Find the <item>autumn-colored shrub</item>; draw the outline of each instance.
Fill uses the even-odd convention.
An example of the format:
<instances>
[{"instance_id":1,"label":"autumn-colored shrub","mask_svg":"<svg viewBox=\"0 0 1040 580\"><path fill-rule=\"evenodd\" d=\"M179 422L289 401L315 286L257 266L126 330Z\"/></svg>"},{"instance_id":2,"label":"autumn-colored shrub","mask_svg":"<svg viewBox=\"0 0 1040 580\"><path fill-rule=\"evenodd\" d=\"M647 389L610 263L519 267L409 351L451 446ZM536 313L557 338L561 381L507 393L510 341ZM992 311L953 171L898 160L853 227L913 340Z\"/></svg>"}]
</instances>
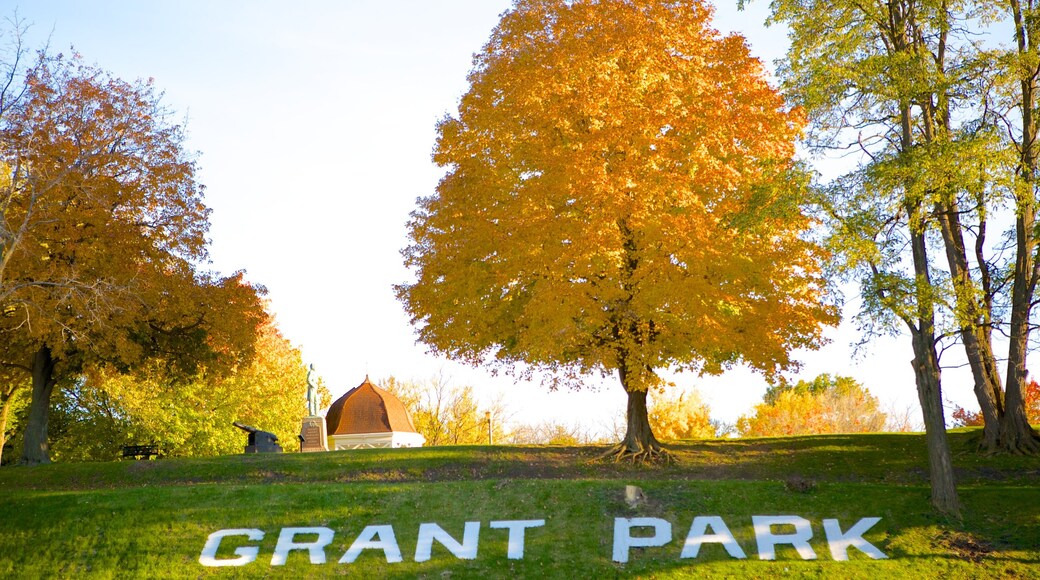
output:
<instances>
[{"instance_id":1,"label":"autumn-colored shrub","mask_svg":"<svg viewBox=\"0 0 1040 580\"><path fill-rule=\"evenodd\" d=\"M710 417L710 411L698 392L694 390L679 394L678 396L657 392L652 393L648 412L650 425L658 438L666 440L714 438L716 431Z\"/></svg>"},{"instance_id":2,"label":"autumn-colored shrub","mask_svg":"<svg viewBox=\"0 0 1040 580\"><path fill-rule=\"evenodd\" d=\"M756 406L752 415L739 417L737 424L737 432L741 437L874 432L881 431L885 426L886 414L879 410L878 400L853 378L822 374L811 382L800 381L793 386L776 386L768 390L762 403Z\"/></svg>"},{"instance_id":3,"label":"autumn-colored shrub","mask_svg":"<svg viewBox=\"0 0 1040 580\"><path fill-rule=\"evenodd\" d=\"M1026 411L1028 421L1032 424L1040 424L1040 383L1032 379L1027 383L1024 394ZM984 419L980 411L971 411L959 406L955 405L951 415L954 427L973 426L982 426L984 423Z\"/></svg>"}]
</instances>

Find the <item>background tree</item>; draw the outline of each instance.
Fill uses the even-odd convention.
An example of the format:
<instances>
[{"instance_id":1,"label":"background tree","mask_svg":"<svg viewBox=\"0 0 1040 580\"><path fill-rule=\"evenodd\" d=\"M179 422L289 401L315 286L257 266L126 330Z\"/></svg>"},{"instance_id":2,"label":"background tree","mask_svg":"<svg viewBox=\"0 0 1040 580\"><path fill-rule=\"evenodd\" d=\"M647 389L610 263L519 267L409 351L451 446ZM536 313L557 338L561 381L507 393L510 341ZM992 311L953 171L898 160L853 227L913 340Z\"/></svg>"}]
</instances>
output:
<instances>
[{"instance_id":1,"label":"background tree","mask_svg":"<svg viewBox=\"0 0 1040 580\"><path fill-rule=\"evenodd\" d=\"M18 416L24 408L28 407L28 377L19 369L0 366L0 465L5 457L3 453L7 444L17 427L17 421L12 421L13 417Z\"/></svg>"},{"instance_id":2,"label":"background tree","mask_svg":"<svg viewBox=\"0 0 1040 580\"><path fill-rule=\"evenodd\" d=\"M656 436L664 440L695 439L713 438L717 436L716 426L711 420L710 411L697 390L692 390L670 395L663 390L654 390L651 396L648 411L650 424Z\"/></svg>"},{"instance_id":3,"label":"background tree","mask_svg":"<svg viewBox=\"0 0 1040 580\"><path fill-rule=\"evenodd\" d=\"M49 462L47 434L51 393L57 384L99 365L124 370L150 359L162 359L169 371L189 375L204 365L214 372L221 364L226 370L249 361L257 329L266 317L259 296L263 289L244 283L240 274L225 278L197 271L196 265L205 260L208 211L202 201L202 188L194 179L195 164L182 147L182 129L172 123L149 82L127 83L80 62L79 58L43 58L27 73L22 95L0 117L0 164L11 171L0 186L0 330L11 343L25 346L25 350L4 362L10 367L22 367L32 378L32 400L24 432L23 460L29 463Z\"/></svg>"},{"instance_id":4,"label":"background tree","mask_svg":"<svg viewBox=\"0 0 1040 580\"><path fill-rule=\"evenodd\" d=\"M488 422L490 418L492 443L500 443L506 441L507 410L501 398L482 406L476 401L472 386L452 386L450 379L438 375L424 381L401 381L391 377L381 382L382 387L399 398L408 410L417 431L425 437L427 446L488 444Z\"/></svg>"},{"instance_id":5,"label":"background tree","mask_svg":"<svg viewBox=\"0 0 1040 580\"><path fill-rule=\"evenodd\" d=\"M1027 421L1033 425L1040 425L1040 384L1032 378L1027 385L1024 394L1024 399ZM985 423L983 415L981 411L972 411L955 404L951 416L954 427L971 426L983 426Z\"/></svg>"},{"instance_id":6,"label":"background tree","mask_svg":"<svg viewBox=\"0 0 1040 580\"><path fill-rule=\"evenodd\" d=\"M856 381L850 377L821 374L811 381L800 381L793 385L779 385L769 388L763 398L763 403L756 405L753 415L739 417L737 424L738 436L745 437L780 436L838 433L861 433L882 431L886 425L887 416L880 409L878 400Z\"/></svg>"},{"instance_id":7,"label":"background tree","mask_svg":"<svg viewBox=\"0 0 1040 580\"><path fill-rule=\"evenodd\" d=\"M981 411L971 411L959 406L955 406L951 416L953 422L952 427L979 426L984 426L984 420Z\"/></svg>"},{"instance_id":8,"label":"background tree","mask_svg":"<svg viewBox=\"0 0 1040 580\"><path fill-rule=\"evenodd\" d=\"M512 426L506 435L505 441L513 445L550 445L573 446L585 445L597 442L597 438L586 428L579 424L567 424L556 421L544 421L536 424L522 424Z\"/></svg>"},{"instance_id":9,"label":"background tree","mask_svg":"<svg viewBox=\"0 0 1040 580\"><path fill-rule=\"evenodd\" d=\"M166 456L206 456L241 453L245 443L245 435L231 424L237 421L275 433L285 450L295 449L301 421L305 414L306 371L299 351L281 335L272 321L261 326L254 360L229 372L210 373L206 368L188 381L168 373L163 364L154 362L127 374L111 368L96 369L82 376L57 394L53 412L52 449L55 458L61 460L109 460L119 457L122 445L157 443ZM332 401L327 388L319 381L319 396L323 408Z\"/></svg>"},{"instance_id":10,"label":"background tree","mask_svg":"<svg viewBox=\"0 0 1040 580\"><path fill-rule=\"evenodd\" d=\"M836 310L824 303L818 248L803 236L812 223L800 211L805 189L791 160L802 117L788 111L740 36L721 37L710 26L711 8L699 2L518 1L505 15L476 59L457 115L440 122L434 160L448 171L433 196L421 199L409 223L410 245L402 252L417 281L396 288L422 340L436 352L474 364L500 365L521 374L547 370L552 389L564 384L577 388L588 373L616 374L628 397L626 437L616 449L617 457L651 458L661 451L647 418L646 390L660 384L659 369L674 367L715 374L742 362L772 378L793 365L789 351L822 343L820 325L836 322Z\"/></svg>"}]
</instances>

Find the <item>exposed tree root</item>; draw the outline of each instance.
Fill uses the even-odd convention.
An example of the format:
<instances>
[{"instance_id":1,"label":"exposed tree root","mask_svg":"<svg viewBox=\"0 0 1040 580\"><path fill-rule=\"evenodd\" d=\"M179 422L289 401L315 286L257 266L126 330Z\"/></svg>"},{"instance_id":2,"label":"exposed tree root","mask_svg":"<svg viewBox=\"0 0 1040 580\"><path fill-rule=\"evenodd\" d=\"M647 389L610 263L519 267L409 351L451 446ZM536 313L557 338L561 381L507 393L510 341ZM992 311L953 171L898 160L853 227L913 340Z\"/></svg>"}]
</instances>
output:
<instances>
[{"instance_id":1,"label":"exposed tree root","mask_svg":"<svg viewBox=\"0 0 1040 580\"><path fill-rule=\"evenodd\" d=\"M1040 439L1034 433L1023 437L1018 437L1013 439L1009 438L1002 440L1000 445L994 454L1004 454L1033 456L1040 455Z\"/></svg>"},{"instance_id":2,"label":"exposed tree root","mask_svg":"<svg viewBox=\"0 0 1040 580\"><path fill-rule=\"evenodd\" d=\"M1029 424L1024 417L1020 421L1008 421L1001 425L1001 432L995 445L985 450L987 455L999 455L1004 454L1033 456L1040 455L1040 433Z\"/></svg>"},{"instance_id":3,"label":"exposed tree root","mask_svg":"<svg viewBox=\"0 0 1040 580\"><path fill-rule=\"evenodd\" d=\"M635 446L622 442L609 448L596 459L604 461L609 460L616 463L625 461L629 461L634 464L640 464L653 465L674 463L676 459L674 455L663 448L655 442L646 446Z\"/></svg>"},{"instance_id":4,"label":"exposed tree root","mask_svg":"<svg viewBox=\"0 0 1040 580\"><path fill-rule=\"evenodd\" d=\"M1040 433L1031 427L1014 434L1002 433L998 437L990 438L981 433L972 437L972 440L977 441L976 452L983 456L990 457L1005 455L1018 455L1033 456L1040 455Z\"/></svg>"},{"instance_id":5,"label":"exposed tree root","mask_svg":"<svg viewBox=\"0 0 1040 580\"><path fill-rule=\"evenodd\" d=\"M990 441L983 437L980 437L978 442L975 448L977 453L983 456L987 456L987 457L996 455L1000 453L999 445L997 441Z\"/></svg>"}]
</instances>

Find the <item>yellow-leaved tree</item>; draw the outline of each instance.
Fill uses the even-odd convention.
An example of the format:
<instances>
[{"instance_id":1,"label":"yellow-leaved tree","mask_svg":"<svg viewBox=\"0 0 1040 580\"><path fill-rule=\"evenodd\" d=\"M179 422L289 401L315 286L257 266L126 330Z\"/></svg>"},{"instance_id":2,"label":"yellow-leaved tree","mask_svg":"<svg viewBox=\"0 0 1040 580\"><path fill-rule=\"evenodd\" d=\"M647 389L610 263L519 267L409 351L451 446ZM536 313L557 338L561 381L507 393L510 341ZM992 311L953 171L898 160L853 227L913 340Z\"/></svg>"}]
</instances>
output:
<instances>
[{"instance_id":1,"label":"yellow-leaved tree","mask_svg":"<svg viewBox=\"0 0 1040 580\"><path fill-rule=\"evenodd\" d=\"M475 397L473 387L467 385L459 386L453 385L450 380L440 374L425 380L399 380L392 376L379 383L383 388L397 396L404 404L417 431L425 437L425 446L452 445L473 445L504 441L506 436L505 428L506 408L501 398L493 400L488 404L481 405Z\"/></svg>"},{"instance_id":2,"label":"yellow-leaved tree","mask_svg":"<svg viewBox=\"0 0 1040 580\"><path fill-rule=\"evenodd\" d=\"M0 53L0 102L0 168L6 173L0 181L0 330L7 344L0 351L0 365L21 371L31 384L31 401L24 428L22 461L32 464L49 462L48 425L52 394L95 366L124 372L148 364L161 364L170 376L188 377L202 368L214 373L249 363L258 331L267 318L261 300L262 288L245 282L242 273L224 277L200 269L207 257L208 210L203 201L203 186L196 181L194 155L184 147L184 130L174 123L151 82L126 82L74 58L42 56L27 72L4 64L5 55Z\"/></svg>"},{"instance_id":3,"label":"yellow-leaved tree","mask_svg":"<svg viewBox=\"0 0 1040 580\"><path fill-rule=\"evenodd\" d=\"M693 439L704 439L717 437L716 428L712 423L709 409L697 390L682 392L677 395L655 391L650 397L649 412L649 422L656 436L664 440Z\"/></svg>"},{"instance_id":4,"label":"yellow-leaved tree","mask_svg":"<svg viewBox=\"0 0 1040 580\"><path fill-rule=\"evenodd\" d=\"M627 431L615 457L653 458L661 449L647 419L646 389L661 384L660 369L683 368L713 375L742 362L771 378L792 365L790 350L820 345L822 325L836 322L836 310L825 302L819 248L804 237L812 222L801 212L805 187L793 160L795 142L803 123L800 113L788 110L740 35L722 36L710 27L711 7L701 2L558 0L520 0L504 15L484 48L475 57L468 88L457 113L440 121L433 160L448 171L433 195L420 199L409 223L410 244L402 253L416 280L396 287L422 341L439 353L474 364L500 365L521 375L547 370L552 386L579 386L584 375L616 373L627 395Z\"/></svg>"},{"instance_id":5,"label":"yellow-leaved tree","mask_svg":"<svg viewBox=\"0 0 1040 580\"><path fill-rule=\"evenodd\" d=\"M155 443L166 456L206 456L241 453L247 441L246 434L232 425L236 421L274 433L286 451L297 449L297 436L305 413L306 370L299 350L280 334L272 319L259 327L255 358L229 372L208 372L207 368L187 381L171 375L160 364L142 365L129 374L110 367L93 369L59 392L52 413L52 453L57 460L108 460L118 457L123 445ZM320 407L327 407L331 400L328 389L319 381Z\"/></svg>"},{"instance_id":6,"label":"yellow-leaved tree","mask_svg":"<svg viewBox=\"0 0 1040 580\"><path fill-rule=\"evenodd\" d=\"M766 393L761 404L755 406L753 414L740 417L737 422L737 432L742 437L879 432L885 429L887 416L880 408L878 399L853 378L823 374L810 381L800 381L794 385L773 386Z\"/></svg>"}]
</instances>

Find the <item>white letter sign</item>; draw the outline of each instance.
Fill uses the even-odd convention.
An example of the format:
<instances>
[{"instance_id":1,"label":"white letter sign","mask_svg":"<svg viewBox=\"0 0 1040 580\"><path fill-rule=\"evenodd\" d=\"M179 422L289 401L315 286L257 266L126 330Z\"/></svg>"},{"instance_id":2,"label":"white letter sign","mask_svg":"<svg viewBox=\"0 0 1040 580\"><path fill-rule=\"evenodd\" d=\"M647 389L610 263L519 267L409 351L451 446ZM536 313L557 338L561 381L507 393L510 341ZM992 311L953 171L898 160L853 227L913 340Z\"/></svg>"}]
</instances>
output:
<instances>
[{"instance_id":1,"label":"white letter sign","mask_svg":"<svg viewBox=\"0 0 1040 580\"><path fill-rule=\"evenodd\" d=\"M683 548L680 558L696 558L703 543L721 543L732 558L745 559L746 555L720 516L699 516L694 518ZM706 534L709 526L717 533Z\"/></svg>"},{"instance_id":2,"label":"white letter sign","mask_svg":"<svg viewBox=\"0 0 1040 580\"><path fill-rule=\"evenodd\" d=\"M847 551L849 547L855 547L873 559L884 559L888 557L876 547L864 539L862 535L874 525L881 520L876 517L862 519L846 532L842 532L837 519L824 519L823 524L832 556L835 561L848 561Z\"/></svg>"},{"instance_id":3,"label":"white letter sign","mask_svg":"<svg viewBox=\"0 0 1040 580\"><path fill-rule=\"evenodd\" d=\"M662 546L672 540L672 531L670 522L659 518L643 517L639 518L615 518L613 552L613 561L623 563L628 562L630 547L657 547ZM630 533L633 527L653 527L654 531L653 536L639 537L632 537Z\"/></svg>"},{"instance_id":4,"label":"white letter sign","mask_svg":"<svg viewBox=\"0 0 1040 580\"><path fill-rule=\"evenodd\" d=\"M311 564L324 564L326 561L324 549L334 539L334 531L326 527L293 527L282 529L271 560L271 566L285 565L288 553L294 550L308 550ZM295 542L295 536L299 534L317 534L318 538L310 542Z\"/></svg>"},{"instance_id":5,"label":"white letter sign","mask_svg":"<svg viewBox=\"0 0 1040 580\"><path fill-rule=\"evenodd\" d=\"M527 528L544 526L545 520L540 520L491 521L489 527L493 529L509 529L507 553L507 559L523 559L524 553L525 530Z\"/></svg>"},{"instance_id":6,"label":"white letter sign","mask_svg":"<svg viewBox=\"0 0 1040 580\"><path fill-rule=\"evenodd\" d=\"M758 546L759 558L763 560L775 560L775 546L779 544L789 544L793 546L801 557L806 560L816 559L816 555L809 543L813 534L810 521L798 516L752 516L754 530ZM791 534L774 534L770 528L775 525L791 525L795 527L795 532Z\"/></svg>"},{"instance_id":7,"label":"white letter sign","mask_svg":"<svg viewBox=\"0 0 1040 580\"><path fill-rule=\"evenodd\" d=\"M760 560L777 560L778 545L785 560L792 558L791 549L803 560L817 560L813 545L814 527L821 522L794 515L750 516L752 528L748 529L745 515L735 536L721 515L694 516L675 563L698 558L705 544L719 544L732 559L747 560L745 546L750 547L749 531L753 530ZM257 562L261 549L270 549L271 539L262 544L266 532L254 527L216 530L207 537L197 561L204 567L242 566ZM620 564L629 563L633 549L657 548L669 545L673 539L673 524L663 517L614 517L612 560ZM419 523L413 557L416 563L430 562L435 542L446 550L458 560L477 559L482 521L467 521L460 541L437 523ZM326 564L326 550L333 542L336 532L328 527L287 527L281 529L270 560L270 566L285 566L292 551L306 551L310 564ZM882 518L865 516L844 530L838 519L822 519L822 526L833 561L848 561L851 548L873 560L888 559L887 555L864 537ZM366 550L382 550L387 565L404 562L393 524L364 526L337 562L346 565L354 564ZM546 519L492 520L486 523L492 530L508 530L505 556L511 561L525 559L527 530L546 527ZM545 550L569 538L552 536L544 529L533 532L536 541L531 547L543 559ZM667 551L674 560L675 552L668 550L637 551L637 559L649 562L664 558ZM491 559L502 558L497 541L505 537L498 532L490 532L493 537ZM361 561L381 566L378 554L370 554ZM581 533L598 533L598 526L584 526ZM823 535L814 541L822 551ZM293 562L303 563L303 555L298 553ZM348 544L345 538L335 546L339 549ZM719 548L709 548L713 560ZM861 561L865 556L853 554ZM346 567L338 573L348 573Z\"/></svg>"},{"instance_id":8,"label":"white letter sign","mask_svg":"<svg viewBox=\"0 0 1040 580\"><path fill-rule=\"evenodd\" d=\"M415 555L415 562L424 562L430 560L433 541L438 541L459 559L471 560L477 558L480 522L465 522L463 542L459 543L436 523L424 523L420 524Z\"/></svg>"},{"instance_id":9,"label":"white letter sign","mask_svg":"<svg viewBox=\"0 0 1040 580\"><path fill-rule=\"evenodd\" d=\"M228 566L242 566L255 560L259 552L259 547L253 546L238 547L233 551L239 558L221 559L215 559L222 539L228 536L246 535L250 541L260 541L264 536L264 532L258 529L227 529L215 532L209 535L200 556L199 561L203 566L211 567Z\"/></svg>"},{"instance_id":10,"label":"white letter sign","mask_svg":"<svg viewBox=\"0 0 1040 580\"><path fill-rule=\"evenodd\" d=\"M370 525L365 528L339 561L339 563L353 563L364 549L383 549L387 563L400 563L403 559L392 526L388 525ZM373 540L378 536L378 541Z\"/></svg>"}]
</instances>

